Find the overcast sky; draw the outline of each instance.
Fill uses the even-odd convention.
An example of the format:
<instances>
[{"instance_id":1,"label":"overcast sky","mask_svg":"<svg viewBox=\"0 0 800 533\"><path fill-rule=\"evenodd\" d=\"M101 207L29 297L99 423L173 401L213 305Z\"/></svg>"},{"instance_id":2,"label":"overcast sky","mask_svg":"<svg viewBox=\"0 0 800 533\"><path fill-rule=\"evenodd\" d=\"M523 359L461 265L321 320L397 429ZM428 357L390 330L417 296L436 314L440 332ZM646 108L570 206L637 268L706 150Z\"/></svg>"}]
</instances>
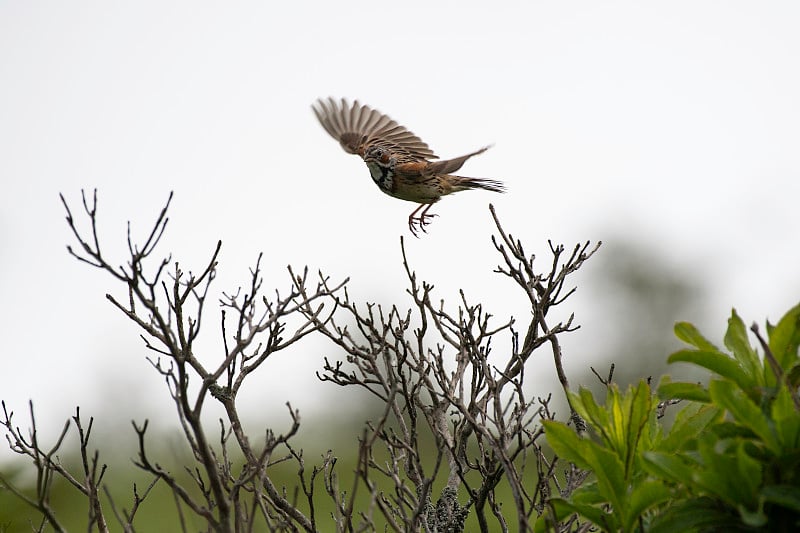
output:
<instances>
[{"instance_id":1,"label":"overcast sky","mask_svg":"<svg viewBox=\"0 0 800 533\"><path fill-rule=\"evenodd\" d=\"M175 192L170 224L161 248L188 269L200 270L219 238L223 243L217 293L242 285L259 252L265 251L266 287L287 288L286 264L322 269L334 278L349 276L355 297L406 304L398 236L406 235L409 258L421 277L435 282L440 296L454 302L459 286L500 316L525 314L524 302L507 281L495 275L488 202L494 202L505 225L546 263L548 238L568 245L587 240L642 243L673 267L702 278L711 296L706 305L719 338L732 305L749 321L774 319L798 301L800 158L800 3L696 1L665 2L225 2L0 2L0 295L0 396L19 412L33 397L44 420L62 420L78 405L93 414L111 405L125 418L160 415L166 396L161 379L148 367L138 330L105 300L104 293L121 291L109 277L69 258L64 247L72 241L57 194L62 191L77 210L81 189L98 189L103 243L115 262L124 262L125 222L131 219L135 235L143 237L171 190ZM462 174L504 180L509 193L467 192L446 198L432 210L440 215L422 239L408 238L406 218L415 205L380 194L359 158L345 154L317 123L309 107L318 96L354 97L386 113L419 135L442 157L458 156L493 142L495 147L465 164ZM322 356L336 353L327 343L311 341L307 352L278 360L264 369L263 384L250 392L254 411L279 409L286 399L310 409L309 391L325 391L312 375ZM601 324L585 324L571 357L580 364L595 336L617 325L611 315ZM575 295L575 309L603 308L586 295L602 293L602 273L594 272L589 290ZM218 348L216 317L206 322L209 353ZM554 381L551 364L544 362L540 371Z\"/></svg>"}]
</instances>

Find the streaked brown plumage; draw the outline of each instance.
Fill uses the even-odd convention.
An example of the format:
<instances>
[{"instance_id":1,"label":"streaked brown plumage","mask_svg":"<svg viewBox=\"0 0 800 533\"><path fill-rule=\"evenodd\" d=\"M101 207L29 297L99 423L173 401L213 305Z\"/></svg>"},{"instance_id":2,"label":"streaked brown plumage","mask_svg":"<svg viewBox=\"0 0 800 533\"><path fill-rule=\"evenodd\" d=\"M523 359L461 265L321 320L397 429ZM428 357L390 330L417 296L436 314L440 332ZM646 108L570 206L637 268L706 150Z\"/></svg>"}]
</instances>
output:
<instances>
[{"instance_id":1,"label":"streaked brown plumage","mask_svg":"<svg viewBox=\"0 0 800 533\"><path fill-rule=\"evenodd\" d=\"M463 177L450 174L460 169L466 160L487 150L489 146L455 159L434 161L438 156L417 136L387 116L356 101L351 104L344 99L339 102L330 97L328 101L320 99L311 107L326 131L337 140L346 152L359 155L367 165L373 180L383 192L393 197L422 204L409 215L408 223L411 231L416 237L418 228L424 232L426 226L434 215L427 213L431 206L443 196L459 191L480 188L496 192L506 192L502 182L489 179Z\"/></svg>"}]
</instances>

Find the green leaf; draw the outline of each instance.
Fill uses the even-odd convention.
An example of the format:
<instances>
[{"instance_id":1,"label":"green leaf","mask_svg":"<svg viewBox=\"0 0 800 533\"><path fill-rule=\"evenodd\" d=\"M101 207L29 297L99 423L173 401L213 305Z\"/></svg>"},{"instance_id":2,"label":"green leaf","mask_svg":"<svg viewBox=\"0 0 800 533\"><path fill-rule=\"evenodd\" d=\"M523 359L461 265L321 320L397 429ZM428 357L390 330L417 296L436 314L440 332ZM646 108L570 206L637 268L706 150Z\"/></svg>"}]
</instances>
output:
<instances>
[{"instance_id":1,"label":"green leaf","mask_svg":"<svg viewBox=\"0 0 800 533\"><path fill-rule=\"evenodd\" d=\"M771 451L777 455L781 454L781 447L767 418L761 410L750 398L728 381L714 380L708 386L714 403L730 412L736 422L753 431L765 444Z\"/></svg>"},{"instance_id":2,"label":"green leaf","mask_svg":"<svg viewBox=\"0 0 800 533\"><path fill-rule=\"evenodd\" d=\"M701 432L705 431L713 424L719 422L722 417L722 411L715 406L696 404L691 404L678 412L668 434L662 441L658 447L658 451L671 452L675 452L681 450L686 450L688 443L696 438Z\"/></svg>"},{"instance_id":3,"label":"green leaf","mask_svg":"<svg viewBox=\"0 0 800 533\"><path fill-rule=\"evenodd\" d=\"M719 439L733 439L737 438L758 441L760 440L757 434L749 428L736 422L725 420L718 423L713 426L713 431Z\"/></svg>"},{"instance_id":4,"label":"green leaf","mask_svg":"<svg viewBox=\"0 0 800 533\"><path fill-rule=\"evenodd\" d=\"M676 382L669 382L660 384L658 391L658 395L662 400L679 399L688 400L705 403L709 403L711 399L707 390L701 385L696 383Z\"/></svg>"},{"instance_id":5,"label":"green leaf","mask_svg":"<svg viewBox=\"0 0 800 533\"><path fill-rule=\"evenodd\" d=\"M719 502L711 498L705 497L700 497L677 503L671 506L664 512L658 515L652 520L648 533L670 533L688 531L734 531L741 530L738 518L720 506Z\"/></svg>"},{"instance_id":6,"label":"green leaf","mask_svg":"<svg viewBox=\"0 0 800 533\"><path fill-rule=\"evenodd\" d=\"M611 505L613 509L621 509L626 498L627 488L627 484L625 480L623 463L617 456L609 450L596 445L588 447L587 457L586 461L590 464L595 475L599 491Z\"/></svg>"},{"instance_id":7,"label":"green leaf","mask_svg":"<svg viewBox=\"0 0 800 533\"><path fill-rule=\"evenodd\" d=\"M604 406L597 404L589 389L581 388L578 394L569 394L570 403L579 415L583 416L600 437L604 446L615 454L624 466L625 478L628 478L645 428L651 416L652 408L652 394L649 386L644 379L637 386L629 388L624 394L619 391L619 387L615 384L609 385Z\"/></svg>"},{"instance_id":8,"label":"green leaf","mask_svg":"<svg viewBox=\"0 0 800 533\"><path fill-rule=\"evenodd\" d=\"M629 389L625 397L630 400L626 415L622 421L626 438L626 477L629 477L632 466L633 459L638 449L642 433L648 422L651 416L652 410L652 392L646 380L640 380L638 386Z\"/></svg>"},{"instance_id":9,"label":"green leaf","mask_svg":"<svg viewBox=\"0 0 800 533\"><path fill-rule=\"evenodd\" d=\"M684 485L685 486L691 488L695 486L693 474L697 465L691 466L675 455L670 453L656 452L650 452L642 453L643 464L644 468L653 476Z\"/></svg>"},{"instance_id":10,"label":"green leaf","mask_svg":"<svg viewBox=\"0 0 800 533\"><path fill-rule=\"evenodd\" d=\"M744 450L745 441L721 441L712 433L708 433L701 436L698 440L698 450L702 458L703 467L694 473L693 480L706 492L716 496L735 508L740 509L756 509L758 505L758 490L761 480L761 463L746 454Z\"/></svg>"},{"instance_id":11,"label":"green leaf","mask_svg":"<svg viewBox=\"0 0 800 533\"><path fill-rule=\"evenodd\" d=\"M608 426L609 422L607 412L600 406L596 402L590 390L580 386L578 394L568 393L568 397L570 404L576 412L596 430L600 432L604 431Z\"/></svg>"},{"instance_id":12,"label":"green leaf","mask_svg":"<svg viewBox=\"0 0 800 533\"><path fill-rule=\"evenodd\" d=\"M759 506L756 510L752 511L743 506L739 506L738 510L744 524L755 528L759 528L767 524L769 519L763 510L763 506Z\"/></svg>"},{"instance_id":13,"label":"green leaf","mask_svg":"<svg viewBox=\"0 0 800 533\"><path fill-rule=\"evenodd\" d=\"M629 403L630 398L623 397L620 393L619 388L616 384L612 384L607 390L607 395L605 404L605 408L608 413L608 422L603 429L603 435L606 442L606 446L617 452L619 458L624 462L626 454L626 415L628 410L625 404Z\"/></svg>"},{"instance_id":14,"label":"green leaf","mask_svg":"<svg viewBox=\"0 0 800 533\"><path fill-rule=\"evenodd\" d=\"M548 510L539 517L534 524L534 531L537 533L544 533L559 530L555 525L576 512L574 506L564 499L558 498L551 498L548 502Z\"/></svg>"},{"instance_id":15,"label":"green leaf","mask_svg":"<svg viewBox=\"0 0 800 533\"><path fill-rule=\"evenodd\" d=\"M791 367L787 373L787 381L789 386L795 388L800 386L800 364L796 364Z\"/></svg>"},{"instance_id":16,"label":"green leaf","mask_svg":"<svg viewBox=\"0 0 800 533\"><path fill-rule=\"evenodd\" d=\"M662 482L651 480L639 484L634 487L631 493L625 510L624 527L625 531L634 531L634 525L639 519L643 513L652 507L670 499L671 495L670 491Z\"/></svg>"},{"instance_id":17,"label":"green leaf","mask_svg":"<svg viewBox=\"0 0 800 533\"><path fill-rule=\"evenodd\" d=\"M736 453L737 464L740 475L747 480L747 484L755 491L762 481L762 463L749 455L746 451L745 443L742 442L737 448Z\"/></svg>"},{"instance_id":18,"label":"green leaf","mask_svg":"<svg viewBox=\"0 0 800 533\"><path fill-rule=\"evenodd\" d=\"M626 492L626 485L622 463L616 455L592 441L577 436L574 431L564 424L553 421L545 421L543 424L548 442L558 456L577 465L582 468L591 470L595 475L599 493L616 509L620 508Z\"/></svg>"},{"instance_id":19,"label":"green leaf","mask_svg":"<svg viewBox=\"0 0 800 533\"><path fill-rule=\"evenodd\" d=\"M765 501L770 502L793 511L800 514L800 487L789 485L769 485L761 488L761 494Z\"/></svg>"},{"instance_id":20,"label":"green leaf","mask_svg":"<svg viewBox=\"0 0 800 533\"><path fill-rule=\"evenodd\" d=\"M600 493L596 480L592 480L584 483L572 493L570 499L573 503L578 504L596 505L606 503L607 499Z\"/></svg>"},{"instance_id":21,"label":"green leaf","mask_svg":"<svg viewBox=\"0 0 800 533\"><path fill-rule=\"evenodd\" d=\"M669 356L668 363L681 362L687 362L692 363L712 371L721 376L732 380L744 389L748 389L753 386L753 382L736 360L725 354L718 352L714 352L695 350L680 350Z\"/></svg>"},{"instance_id":22,"label":"green leaf","mask_svg":"<svg viewBox=\"0 0 800 533\"><path fill-rule=\"evenodd\" d=\"M719 352L718 348L704 337L695 326L687 322L677 322L674 327L674 333L679 339L703 351Z\"/></svg>"},{"instance_id":23,"label":"green leaf","mask_svg":"<svg viewBox=\"0 0 800 533\"><path fill-rule=\"evenodd\" d=\"M565 424L555 421L544 421L543 424L547 441L556 454L561 458L575 464L582 469L588 469L592 467L586 460L587 440L580 437L574 431Z\"/></svg>"},{"instance_id":24,"label":"green leaf","mask_svg":"<svg viewBox=\"0 0 800 533\"><path fill-rule=\"evenodd\" d=\"M778 434L781 447L785 450L797 450L800 446L800 414L789 391L786 387L781 387L778 392L771 406L771 415L773 424Z\"/></svg>"},{"instance_id":25,"label":"green leaf","mask_svg":"<svg viewBox=\"0 0 800 533\"><path fill-rule=\"evenodd\" d=\"M764 379L764 369L758 356L751 346L748 338L746 326L734 309L728 323L728 327L724 339L725 346L732 351L735 358L739 363L741 368L748 374L748 381L756 386L762 386L765 384Z\"/></svg>"},{"instance_id":26,"label":"green leaf","mask_svg":"<svg viewBox=\"0 0 800 533\"><path fill-rule=\"evenodd\" d=\"M798 347L800 347L800 303L787 312L769 334L769 347L782 369L787 370L798 363Z\"/></svg>"},{"instance_id":27,"label":"green leaf","mask_svg":"<svg viewBox=\"0 0 800 533\"><path fill-rule=\"evenodd\" d=\"M559 522L574 513L576 513L600 527L605 531L615 531L619 529L618 525L613 513L607 513L599 508L587 505L579 505L560 498L553 498L548 502L555 515L555 519ZM550 524L545 520L540 519L535 523L534 531L543 533L549 530ZM541 518L547 517L549 513L544 513ZM550 518L553 518L551 513Z\"/></svg>"},{"instance_id":28,"label":"green leaf","mask_svg":"<svg viewBox=\"0 0 800 533\"><path fill-rule=\"evenodd\" d=\"M605 407L609 414L609 422L603 432L608 447L613 450L625 466L625 479L629 478L632 466L639 444L642 433L651 415L651 400L652 396L649 386L645 380L641 380L638 385L629 387L624 394L620 394L618 387L614 385L609 387Z\"/></svg>"}]
</instances>

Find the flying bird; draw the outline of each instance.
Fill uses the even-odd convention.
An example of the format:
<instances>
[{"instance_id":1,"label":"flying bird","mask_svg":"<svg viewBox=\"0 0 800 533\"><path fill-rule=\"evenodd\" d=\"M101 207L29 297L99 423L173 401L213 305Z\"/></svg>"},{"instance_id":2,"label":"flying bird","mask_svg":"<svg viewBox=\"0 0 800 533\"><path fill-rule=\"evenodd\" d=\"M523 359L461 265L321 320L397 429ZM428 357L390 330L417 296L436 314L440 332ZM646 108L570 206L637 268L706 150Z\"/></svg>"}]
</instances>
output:
<instances>
[{"instance_id":1,"label":"flying bird","mask_svg":"<svg viewBox=\"0 0 800 533\"><path fill-rule=\"evenodd\" d=\"M359 155L365 162L376 185L385 193L395 198L420 203L407 220L412 235L418 236L417 230L426 231L426 227L434 215L427 212L443 196L459 191L479 188L497 192L505 192L505 185L497 180L453 175L470 157L483 153L489 146L453 159L436 161L438 157L421 139L389 117L357 101L350 104L344 98L339 102L329 97L327 101L319 98L312 108L323 128L338 141L346 152Z\"/></svg>"}]
</instances>

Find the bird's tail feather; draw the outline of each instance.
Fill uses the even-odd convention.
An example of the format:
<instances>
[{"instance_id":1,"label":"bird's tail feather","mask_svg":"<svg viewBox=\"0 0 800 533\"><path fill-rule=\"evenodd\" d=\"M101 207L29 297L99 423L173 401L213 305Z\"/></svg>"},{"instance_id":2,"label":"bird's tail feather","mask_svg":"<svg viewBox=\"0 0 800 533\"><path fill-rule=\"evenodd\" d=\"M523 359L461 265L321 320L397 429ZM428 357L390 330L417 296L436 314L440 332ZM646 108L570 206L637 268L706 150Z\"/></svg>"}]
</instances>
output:
<instances>
[{"instance_id":1,"label":"bird's tail feather","mask_svg":"<svg viewBox=\"0 0 800 533\"><path fill-rule=\"evenodd\" d=\"M456 185L456 190L465 190L478 188L500 193L506 192L506 187L504 183L500 181L491 179L454 176L454 177L458 178Z\"/></svg>"}]
</instances>

